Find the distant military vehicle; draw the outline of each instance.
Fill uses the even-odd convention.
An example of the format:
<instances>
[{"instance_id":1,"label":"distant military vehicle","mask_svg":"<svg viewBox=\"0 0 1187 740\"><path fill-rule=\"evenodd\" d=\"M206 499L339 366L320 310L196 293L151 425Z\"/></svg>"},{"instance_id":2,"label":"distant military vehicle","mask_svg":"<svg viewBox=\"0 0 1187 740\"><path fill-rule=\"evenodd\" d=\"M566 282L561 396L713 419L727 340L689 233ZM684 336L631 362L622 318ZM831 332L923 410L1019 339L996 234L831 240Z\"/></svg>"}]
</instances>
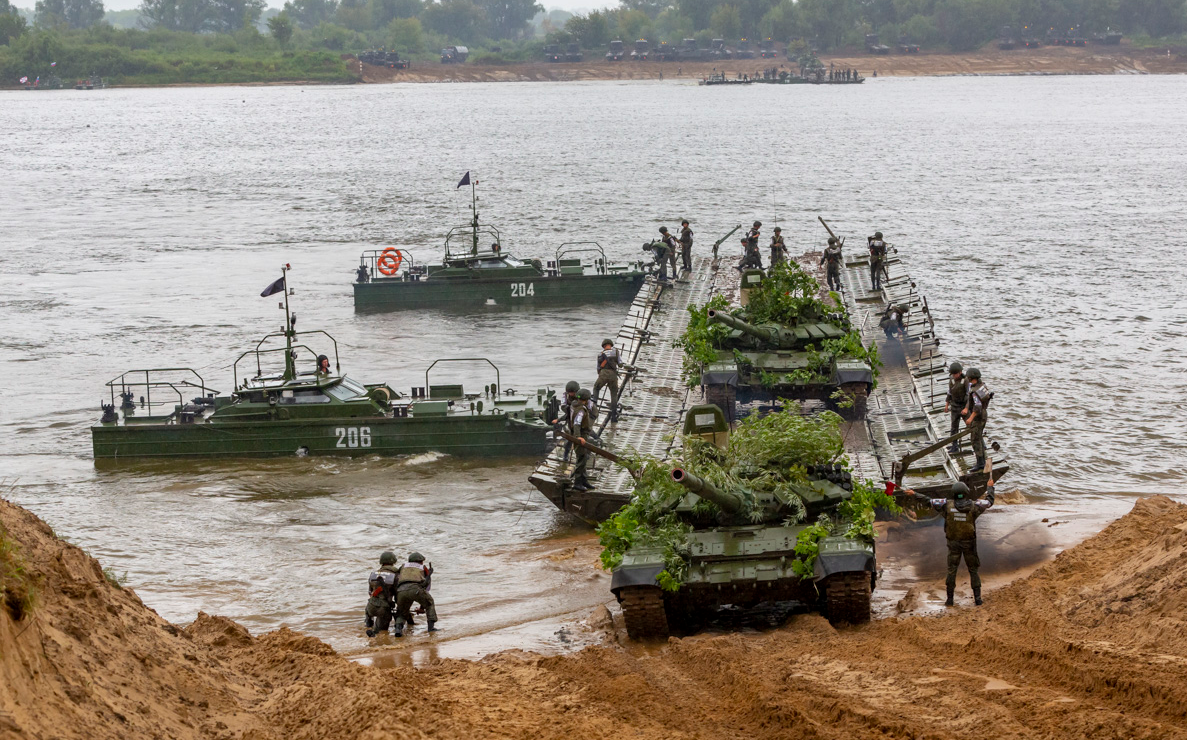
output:
<instances>
[{"instance_id":1,"label":"distant military vehicle","mask_svg":"<svg viewBox=\"0 0 1187 740\"><path fill-rule=\"evenodd\" d=\"M1122 33L1108 28L1105 32L1094 34L1091 38L1092 44L1105 45L1120 45L1123 35Z\"/></svg>"},{"instance_id":2,"label":"distant military vehicle","mask_svg":"<svg viewBox=\"0 0 1187 740\"><path fill-rule=\"evenodd\" d=\"M464 64L468 56L468 48L464 46L450 46L441 50L440 59L442 64Z\"/></svg>"},{"instance_id":3,"label":"distant military vehicle","mask_svg":"<svg viewBox=\"0 0 1187 740\"><path fill-rule=\"evenodd\" d=\"M846 536L851 524L838 514L838 506L852 497L850 475L839 466L810 466L807 481L779 487L776 493L756 493L746 489L722 490L687 470L674 468L669 475L689 492L669 505L679 520L692 526L680 550L688 562L686 575L676 591L664 590L656 580L667 567L662 547L634 546L627 549L620 565L613 570L611 589L621 604L628 635L635 639L666 639L671 628L693 623L701 616L722 607L750 607L761 603L793 600L822 608L832 623L867 623L871 616L871 594L877 575L874 543L863 538ZM818 540L818 552L808 578L798 574L793 566L804 561L795 551L799 535L823 515L829 516L829 533Z\"/></svg>"},{"instance_id":4,"label":"distant military vehicle","mask_svg":"<svg viewBox=\"0 0 1187 740\"><path fill-rule=\"evenodd\" d=\"M578 43L569 43L566 48L564 57L564 61L569 63L582 62L584 57L582 52Z\"/></svg>"},{"instance_id":5,"label":"distant military vehicle","mask_svg":"<svg viewBox=\"0 0 1187 740\"><path fill-rule=\"evenodd\" d=\"M889 47L879 43L878 34L865 34L865 46L867 53L878 55L882 55L889 54Z\"/></svg>"},{"instance_id":6,"label":"distant military vehicle","mask_svg":"<svg viewBox=\"0 0 1187 740\"><path fill-rule=\"evenodd\" d=\"M1013 50L1018 44L1018 40L1012 27L1007 25L1002 27L999 33L999 37L997 45L1000 50Z\"/></svg>"},{"instance_id":7,"label":"distant military vehicle","mask_svg":"<svg viewBox=\"0 0 1187 740\"><path fill-rule=\"evenodd\" d=\"M741 60L744 59L753 59L757 57L750 41L744 38L739 41L734 50L733 58Z\"/></svg>"},{"instance_id":8,"label":"distant military vehicle","mask_svg":"<svg viewBox=\"0 0 1187 740\"><path fill-rule=\"evenodd\" d=\"M1019 29L1018 36L1019 45L1025 48L1038 48L1044 45L1042 40L1035 35L1035 30L1028 25L1024 25Z\"/></svg>"},{"instance_id":9,"label":"distant military vehicle","mask_svg":"<svg viewBox=\"0 0 1187 740\"><path fill-rule=\"evenodd\" d=\"M651 53L651 43L645 39L637 39L634 44L634 48L630 54L631 61L647 61Z\"/></svg>"},{"instance_id":10,"label":"distant military vehicle","mask_svg":"<svg viewBox=\"0 0 1187 740\"><path fill-rule=\"evenodd\" d=\"M723 39L713 39L711 42L711 57L714 59L728 60L733 58L733 51L727 47Z\"/></svg>"},{"instance_id":11,"label":"distant military vehicle","mask_svg":"<svg viewBox=\"0 0 1187 740\"><path fill-rule=\"evenodd\" d=\"M695 38L684 38L678 52L680 61L708 61L713 59L713 54L711 49L706 48L702 49Z\"/></svg>"},{"instance_id":12,"label":"distant military vehicle","mask_svg":"<svg viewBox=\"0 0 1187 740\"><path fill-rule=\"evenodd\" d=\"M626 55L624 44L621 40L618 39L610 41L609 45L609 49L605 55L606 61L616 62L622 60Z\"/></svg>"},{"instance_id":13,"label":"distant military vehicle","mask_svg":"<svg viewBox=\"0 0 1187 740\"><path fill-rule=\"evenodd\" d=\"M917 54L920 50L920 46L909 41L907 35L900 35L897 46L898 52L904 54Z\"/></svg>"},{"instance_id":14,"label":"distant military vehicle","mask_svg":"<svg viewBox=\"0 0 1187 740\"><path fill-rule=\"evenodd\" d=\"M368 50L361 52L358 56L359 61L369 65L385 67L392 69L407 69L410 63L406 60L401 60L398 52L392 51L387 51L382 48L378 50Z\"/></svg>"},{"instance_id":15,"label":"distant military vehicle","mask_svg":"<svg viewBox=\"0 0 1187 740\"><path fill-rule=\"evenodd\" d=\"M772 39L769 37L759 43L759 55L765 59L771 59L778 58L779 55L775 44Z\"/></svg>"},{"instance_id":16,"label":"distant military vehicle","mask_svg":"<svg viewBox=\"0 0 1187 740\"><path fill-rule=\"evenodd\" d=\"M543 53L545 61L552 63L556 63L564 61L564 57L558 44L548 44L543 47Z\"/></svg>"}]
</instances>

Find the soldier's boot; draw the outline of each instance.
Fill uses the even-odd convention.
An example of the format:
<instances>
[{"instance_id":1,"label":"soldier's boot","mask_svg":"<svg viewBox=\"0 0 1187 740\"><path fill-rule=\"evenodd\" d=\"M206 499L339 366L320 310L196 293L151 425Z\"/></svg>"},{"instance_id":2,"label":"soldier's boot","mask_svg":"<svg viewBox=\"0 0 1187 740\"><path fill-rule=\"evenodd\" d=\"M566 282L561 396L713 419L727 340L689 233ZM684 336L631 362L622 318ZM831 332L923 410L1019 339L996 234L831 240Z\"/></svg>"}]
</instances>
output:
<instances>
[{"instance_id":1,"label":"soldier's boot","mask_svg":"<svg viewBox=\"0 0 1187 740\"><path fill-rule=\"evenodd\" d=\"M973 468L975 471L979 471L983 470L986 464L986 459L983 457L977 457L974 464Z\"/></svg>"},{"instance_id":2,"label":"soldier's boot","mask_svg":"<svg viewBox=\"0 0 1187 740\"><path fill-rule=\"evenodd\" d=\"M948 452L953 455L960 455L960 448L959 443L952 443L947 449Z\"/></svg>"},{"instance_id":3,"label":"soldier's boot","mask_svg":"<svg viewBox=\"0 0 1187 740\"><path fill-rule=\"evenodd\" d=\"M369 627L366 629L366 633L367 637L371 638L375 636L376 634L375 630Z\"/></svg>"},{"instance_id":4,"label":"soldier's boot","mask_svg":"<svg viewBox=\"0 0 1187 740\"><path fill-rule=\"evenodd\" d=\"M947 591L947 598L944 606L954 606L954 589L950 588Z\"/></svg>"},{"instance_id":5,"label":"soldier's boot","mask_svg":"<svg viewBox=\"0 0 1187 740\"><path fill-rule=\"evenodd\" d=\"M434 632L438 630L435 626L436 620L432 620L428 622L427 632Z\"/></svg>"},{"instance_id":6,"label":"soldier's boot","mask_svg":"<svg viewBox=\"0 0 1187 740\"><path fill-rule=\"evenodd\" d=\"M981 591L979 588L973 590L974 597L974 601L975 605L979 606L983 604L983 601L981 595Z\"/></svg>"}]
</instances>

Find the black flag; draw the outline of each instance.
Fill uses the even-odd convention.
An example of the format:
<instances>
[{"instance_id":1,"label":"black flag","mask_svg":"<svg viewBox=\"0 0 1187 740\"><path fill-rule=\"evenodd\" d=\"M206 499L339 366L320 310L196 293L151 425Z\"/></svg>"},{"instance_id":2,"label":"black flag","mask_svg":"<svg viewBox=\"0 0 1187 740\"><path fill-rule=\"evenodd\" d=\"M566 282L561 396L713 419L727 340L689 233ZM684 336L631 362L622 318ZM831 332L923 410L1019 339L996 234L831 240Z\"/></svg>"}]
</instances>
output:
<instances>
[{"instance_id":1,"label":"black flag","mask_svg":"<svg viewBox=\"0 0 1187 740\"><path fill-rule=\"evenodd\" d=\"M267 297L277 293L283 293L286 288L286 281L284 276L283 276L272 283L261 293L261 297Z\"/></svg>"},{"instance_id":2,"label":"black flag","mask_svg":"<svg viewBox=\"0 0 1187 740\"><path fill-rule=\"evenodd\" d=\"M470 176L470 171L467 171L461 179L455 188L455 190L465 185L469 185L471 183Z\"/></svg>"}]
</instances>

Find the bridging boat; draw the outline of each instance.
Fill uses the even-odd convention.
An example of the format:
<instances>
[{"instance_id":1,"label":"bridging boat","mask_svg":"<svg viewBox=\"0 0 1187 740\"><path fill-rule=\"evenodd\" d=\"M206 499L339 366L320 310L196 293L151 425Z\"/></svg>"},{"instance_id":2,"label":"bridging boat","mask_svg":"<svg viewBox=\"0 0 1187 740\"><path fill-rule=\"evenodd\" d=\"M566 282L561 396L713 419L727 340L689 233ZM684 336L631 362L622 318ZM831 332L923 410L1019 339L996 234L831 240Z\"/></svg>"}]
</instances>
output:
<instances>
[{"instance_id":1,"label":"bridging boat","mask_svg":"<svg viewBox=\"0 0 1187 740\"><path fill-rule=\"evenodd\" d=\"M297 332L288 301L294 291L287 287L288 264L280 277L260 295L284 294L285 329L267 335L233 362L234 391L228 395L217 392L193 368L157 368L126 371L107 383L111 401L102 403L103 419L91 428L95 459L171 457L248 457L294 455L405 455L433 451L460 456L526 456L546 453L550 430L543 417L560 405L553 391L545 387L526 394L503 387L498 367L487 358L439 358L425 370L424 384L403 395L385 383L364 383L342 373L336 339L323 330ZM432 384L429 373L441 363L481 362L494 372L494 382L483 386L482 392L467 393L461 384ZM329 346L333 359L311 349L309 341ZM280 358L284 360L280 373L266 366ZM298 362L308 362L309 370L298 370Z\"/></svg>"},{"instance_id":2,"label":"bridging boat","mask_svg":"<svg viewBox=\"0 0 1187 740\"><path fill-rule=\"evenodd\" d=\"M451 229L446 235L444 256L440 263L418 265L410 251L395 247L363 251L353 287L356 311L388 311L427 308L448 308L515 307L545 305L576 305L607 301L630 301L638 291L649 271L642 261L624 264L610 264L601 245L592 240L560 243L551 260L519 259L503 249L503 236L496 227L479 223L475 185L467 173L459 185L472 185L472 221L468 224Z\"/></svg>"}]
</instances>

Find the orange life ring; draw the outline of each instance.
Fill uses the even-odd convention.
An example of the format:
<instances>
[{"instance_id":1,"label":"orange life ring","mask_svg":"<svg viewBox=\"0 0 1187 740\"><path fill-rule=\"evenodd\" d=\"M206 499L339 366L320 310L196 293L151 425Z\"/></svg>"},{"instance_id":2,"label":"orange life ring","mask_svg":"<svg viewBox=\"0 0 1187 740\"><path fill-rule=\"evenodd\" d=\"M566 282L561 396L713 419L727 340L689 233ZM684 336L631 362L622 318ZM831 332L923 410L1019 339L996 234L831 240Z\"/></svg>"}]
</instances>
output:
<instances>
[{"instance_id":1,"label":"orange life ring","mask_svg":"<svg viewBox=\"0 0 1187 740\"><path fill-rule=\"evenodd\" d=\"M389 246L382 252L377 261L377 267L380 272L385 275L390 276L397 274L402 263L402 253L398 250Z\"/></svg>"}]
</instances>

